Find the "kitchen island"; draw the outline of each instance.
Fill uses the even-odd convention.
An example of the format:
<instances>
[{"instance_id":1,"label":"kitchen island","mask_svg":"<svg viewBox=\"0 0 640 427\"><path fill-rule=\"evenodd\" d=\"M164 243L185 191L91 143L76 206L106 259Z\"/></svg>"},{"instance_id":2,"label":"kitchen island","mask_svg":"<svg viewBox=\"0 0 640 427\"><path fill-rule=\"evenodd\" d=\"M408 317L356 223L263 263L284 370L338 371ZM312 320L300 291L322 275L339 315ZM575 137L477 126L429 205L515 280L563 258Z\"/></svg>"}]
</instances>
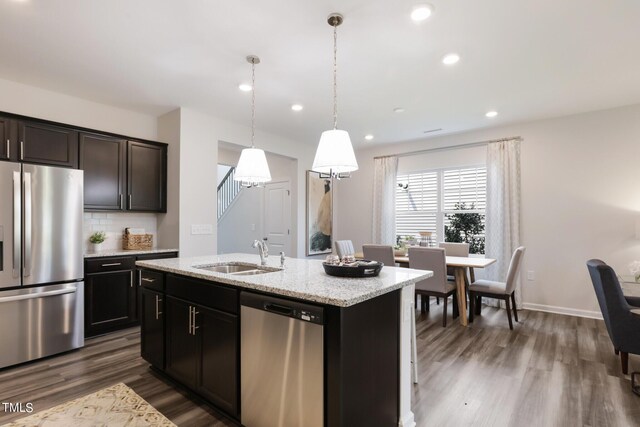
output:
<instances>
[{"instance_id":1,"label":"kitchen island","mask_svg":"<svg viewBox=\"0 0 640 427\"><path fill-rule=\"evenodd\" d=\"M240 266L260 263L257 255L229 254L217 256L140 261L135 264L141 269L142 299L142 355L152 366L248 427L267 425L384 426L415 426L411 406L411 316L414 282L431 276L431 272L385 266L378 277L358 279L326 276L320 261L286 258L283 270L277 257L267 258L266 272ZM251 312L259 299L274 302L263 305L275 307L268 316L287 315L282 307L303 307L292 311L283 329L289 330L283 345L287 350L282 358L275 358L267 369L261 368L269 356L256 342L262 340L267 348L277 337L267 339L269 333ZM234 264L236 273L212 271L217 265ZM258 393L269 383L278 383L272 393ZM319 376L303 370L319 364ZM311 344L312 334L320 336L320 347ZM258 420L250 414L261 408L262 417ZM319 335L311 329L311 322L319 325ZM271 377L261 382L256 379L268 373ZM281 364L284 374L278 375Z\"/></svg>"}]
</instances>

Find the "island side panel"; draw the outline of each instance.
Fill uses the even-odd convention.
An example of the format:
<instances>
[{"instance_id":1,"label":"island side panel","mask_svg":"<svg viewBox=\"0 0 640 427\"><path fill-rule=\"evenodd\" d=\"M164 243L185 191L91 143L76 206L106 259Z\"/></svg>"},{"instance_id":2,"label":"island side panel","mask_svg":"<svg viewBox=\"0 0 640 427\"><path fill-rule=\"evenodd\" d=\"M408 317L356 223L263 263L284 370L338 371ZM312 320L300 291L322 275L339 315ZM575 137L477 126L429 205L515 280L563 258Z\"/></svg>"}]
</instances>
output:
<instances>
[{"instance_id":1,"label":"island side panel","mask_svg":"<svg viewBox=\"0 0 640 427\"><path fill-rule=\"evenodd\" d=\"M343 427L361 425L371 427L379 426L384 427L397 426L399 418L400 378L400 315L401 289L346 308L328 307L325 344L325 405L326 427Z\"/></svg>"}]
</instances>

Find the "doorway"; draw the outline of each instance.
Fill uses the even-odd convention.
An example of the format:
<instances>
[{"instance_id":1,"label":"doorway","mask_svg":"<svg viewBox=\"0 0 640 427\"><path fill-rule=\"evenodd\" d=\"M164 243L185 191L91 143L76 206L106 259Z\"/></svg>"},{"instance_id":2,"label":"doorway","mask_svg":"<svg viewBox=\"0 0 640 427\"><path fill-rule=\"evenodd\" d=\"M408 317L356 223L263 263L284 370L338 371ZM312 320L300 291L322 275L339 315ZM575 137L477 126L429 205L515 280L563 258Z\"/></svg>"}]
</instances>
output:
<instances>
[{"instance_id":1,"label":"doorway","mask_svg":"<svg viewBox=\"0 0 640 427\"><path fill-rule=\"evenodd\" d=\"M264 209L263 222L264 238L273 254L283 252L288 256L294 256L291 251L291 197L290 182L288 181L271 182L266 184L264 188L264 201L263 205Z\"/></svg>"}]
</instances>

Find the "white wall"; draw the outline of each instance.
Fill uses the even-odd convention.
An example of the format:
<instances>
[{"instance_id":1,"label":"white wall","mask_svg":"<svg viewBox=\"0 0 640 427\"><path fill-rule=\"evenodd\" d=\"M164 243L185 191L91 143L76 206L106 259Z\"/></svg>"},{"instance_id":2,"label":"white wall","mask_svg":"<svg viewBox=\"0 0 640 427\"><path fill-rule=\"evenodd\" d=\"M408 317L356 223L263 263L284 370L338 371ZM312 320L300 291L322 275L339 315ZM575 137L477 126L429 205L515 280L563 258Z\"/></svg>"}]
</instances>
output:
<instances>
[{"instance_id":1,"label":"white wall","mask_svg":"<svg viewBox=\"0 0 640 427\"><path fill-rule=\"evenodd\" d=\"M179 229L173 229L160 225L160 232L164 241L166 230L168 242L178 240L181 256L191 256L212 254L217 252L216 209L216 176L217 152L219 143L229 143L247 147L250 139L250 128L185 108L181 108L159 118L160 140L170 144L170 157L172 146L179 150L179 164L169 162L169 189L173 186L179 188ZM266 132L256 131L256 145L272 153L296 159L296 181L291 184L296 187L296 194L304 194L305 171L311 167L314 153L313 148ZM304 229L304 197L291 201L297 208L292 233L297 236L294 255L304 256L304 235L296 231ZM210 235L191 235L191 227L195 224L211 224L214 232ZM170 210L172 205L170 200L168 205Z\"/></svg>"},{"instance_id":2,"label":"white wall","mask_svg":"<svg viewBox=\"0 0 640 427\"><path fill-rule=\"evenodd\" d=\"M12 113L84 127L140 138L153 140L157 140L157 117L117 108L75 97L14 82L0 79L0 111Z\"/></svg>"},{"instance_id":3,"label":"white wall","mask_svg":"<svg viewBox=\"0 0 640 427\"><path fill-rule=\"evenodd\" d=\"M242 189L228 210L218 222L218 253L257 253L250 245L255 239L261 239L265 236L263 219L264 215L264 188L251 188L249 189ZM291 192L291 215L292 221L296 217L297 209L297 160L267 152L266 156L272 177L272 182L289 181ZM219 143L218 162L227 165L237 166L241 150L237 148L230 148L230 144ZM296 234L291 232L292 252L295 256Z\"/></svg>"},{"instance_id":4,"label":"white wall","mask_svg":"<svg viewBox=\"0 0 640 427\"><path fill-rule=\"evenodd\" d=\"M635 225L640 215L640 105L452 135L407 143L375 147L355 153L361 168L351 178L340 182L337 231L337 239L352 239L357 247L371 240L373 157L444 146L462 144L513 136L522 136L522 242L527 248L522 272L535 271L535 281L523 281L523 299L527 307L588 316L598 316L599 310L584 262L591 258L600 258L609 263L621 274L628 274L627 263L640 258L640 243L635 234Z\"/></svg>"},{"instance_id":5,"label":"white wall","mask_svg":"<svg viewBox=\"0 0 640 427\"><path fill-rule=\"evenodd\" d=\"M162 248L180 248L180 232L179 228L180 218L180 199L179 195L180 173L180 110L174 110L158 118L158 139L168 144L167 165L167 212L163 214L158 214L158 246Z\"/></svg>"}]
</instances>

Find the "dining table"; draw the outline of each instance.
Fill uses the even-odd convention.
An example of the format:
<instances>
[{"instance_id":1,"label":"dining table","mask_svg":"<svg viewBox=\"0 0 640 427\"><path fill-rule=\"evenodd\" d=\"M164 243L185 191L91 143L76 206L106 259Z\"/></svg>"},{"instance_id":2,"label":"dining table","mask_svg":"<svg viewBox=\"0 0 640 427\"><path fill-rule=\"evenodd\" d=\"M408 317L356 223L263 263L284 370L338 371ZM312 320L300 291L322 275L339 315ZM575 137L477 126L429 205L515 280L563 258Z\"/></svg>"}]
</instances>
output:
<instances>
[{"instance_id":1,"label":"dining table","mask_svg":"<svg viewBox=\"0 0 640 427\"><path fill-rule=\"evenodd\" d=\"M619 280L624 296L628 298L633 298L640 302L640 284L636 281L634 276L619 276ZM640 307L631 309L632 313L637 316L640 316Z\"/></svg>"},{"instance_id":2,"label":"dining table","mask_svg":"<svg viewBox=\"0 0 640 427\"><path fill-rule=\"evenodd\" d=\"M479 268L484 269L498 260L492 258L472 257L468 257L446 256L446 266L453 268L457 292L458 304L460 314L459 319L461 325L468 326L466 288L469 280L473 283L475 280L475 269ZM394 255L395 261L400 267L409 267L410 264L408 255ZM363 259L363 253L359 252L355 254L355 258L359 259ZM467 269L469 272L469 279L467 277Z\"/></svg>"}]
</instances>

